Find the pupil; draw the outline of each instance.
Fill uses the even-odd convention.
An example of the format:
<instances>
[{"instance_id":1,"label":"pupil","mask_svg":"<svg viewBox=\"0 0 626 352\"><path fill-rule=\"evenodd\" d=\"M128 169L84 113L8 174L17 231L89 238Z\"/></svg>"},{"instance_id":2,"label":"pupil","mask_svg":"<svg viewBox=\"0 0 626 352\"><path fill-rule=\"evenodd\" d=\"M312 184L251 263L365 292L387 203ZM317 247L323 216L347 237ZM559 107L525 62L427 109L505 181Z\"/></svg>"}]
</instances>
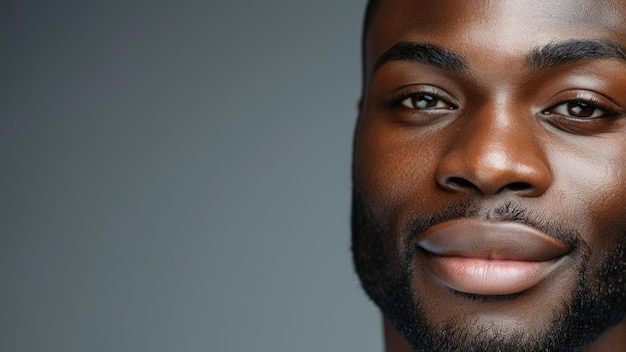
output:
<instances>
[{"instance_id":1,"label":"pupil","mask_svg":"<svg viewBox=\"0 0 626 352\"><path fill-rule=\"evenodd\" d=\"M568 109L570 114L577 117L587 117L592 116L593 113L595 109L595 107L587 103L581 102L572 102L568 104Z\"/></svg>"},{"instance_id":2,"label":"pupil","mask_svg":"<svg viewBox=\"0 0 626 352\"><path fill-rule=\"evenodd\" d=\"M421 95L420 97L419 95L416 105L416 107L421 109L428 108L434 106L435 98L429 95Z\"/></svg>"}]
</instances>

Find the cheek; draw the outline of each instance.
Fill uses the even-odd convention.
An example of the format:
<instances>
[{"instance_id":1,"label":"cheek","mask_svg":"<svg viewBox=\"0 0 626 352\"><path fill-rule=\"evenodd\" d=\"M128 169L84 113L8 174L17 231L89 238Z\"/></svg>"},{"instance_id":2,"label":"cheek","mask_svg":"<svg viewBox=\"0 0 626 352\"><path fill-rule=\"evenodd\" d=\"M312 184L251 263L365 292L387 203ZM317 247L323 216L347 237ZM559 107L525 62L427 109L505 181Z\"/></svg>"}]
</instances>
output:
<instances>
[{"instance_id":1,"label":"cheek","mask_svg":"<svg viewBox=\"0 0 626 352\"><path fill-rule=\"evenodd\" d=\"M560 171L554 186L562 195L560 203L566 218L578 227L593 251L599 253L610 251L619 237L623 235L626 230L626 140L621 138L609 139L598 138L591 141L590 145L580 149L573 148L563 149L553 160L553 168Z\"/></svg>"},{"instance_id":2,"label":"cheek","mask_svg":"<svg viewBox=\"0 0 626 352\"><path fill-rule=\"evenodd\" d=\"M380 218L400 217L402 212L410 213L422 208L427 205L426 199L432 199L429 195L437 189L435 177L436 162L440 153L435 139L424 134L420 134L413 131L405 131L393 126L376 126L371 123L364 123L359 129L357 134L354 164L355 187L360 192Z\"/></svg>"}]
</instances>

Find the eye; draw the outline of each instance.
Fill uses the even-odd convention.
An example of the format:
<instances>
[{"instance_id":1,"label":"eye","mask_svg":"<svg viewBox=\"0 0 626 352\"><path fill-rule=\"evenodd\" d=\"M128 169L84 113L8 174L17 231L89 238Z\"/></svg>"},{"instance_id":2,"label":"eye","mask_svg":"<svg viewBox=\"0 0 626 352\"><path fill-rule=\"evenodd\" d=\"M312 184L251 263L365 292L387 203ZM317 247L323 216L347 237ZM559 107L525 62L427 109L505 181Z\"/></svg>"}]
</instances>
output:
<instances>
[{"instance_id":1,"label":"eye","mask_svg":"<svg viewBox=\"0 0 626 352\"><path fill-rule=\"evenodd\" d=\"M549 108L541 111L544 120L554 126L571 133L582 135L586 135L603 133L622 125L621 121L624 116L623 109L611 99L602 94L588 91L573 90L571 91L566 91L553 98L551 103L546 104Z\"/></svg>"},{"instance_id":2,"label":"eye","mask_svg":"<svg viewBox=\"0 0 626 352\"><path fill-rule=\"evenodd\" d=\"M609 109L599 108L596 102L587 100L578 99L576 100L572 100L560 103L550 108L543 111L544 115L558 114L567 117L578 119L592 119L613 114Z\"/></svg>"},{"instance_id":3,"label":"eye","mask_svg":"<svg viewBox=\"0 0 626 352\"><path fill-rule=\"evenodd\" d=\"M424 84L414 84L398 88L390 94L385 102L385 106L389 109L389 115L396 122L404 126L423 126L449 117L456 116L454 110L459 110L459 106L454 96L443 89L436 86Z\"/></svg>"},{"instance_id":4,"label":"eye","mask_svg":"<svg viewBox=\"0 0 626 352\"><path fill-rule=\"evenodd\" d=\"M396 100L398 104L411 109L420 110L434 110L438 109L453 110L457 107L446 100L442 98L435 94L427 92L419 91L421 92L406 93L402 95Z\"/></svg>"}]
</instances>

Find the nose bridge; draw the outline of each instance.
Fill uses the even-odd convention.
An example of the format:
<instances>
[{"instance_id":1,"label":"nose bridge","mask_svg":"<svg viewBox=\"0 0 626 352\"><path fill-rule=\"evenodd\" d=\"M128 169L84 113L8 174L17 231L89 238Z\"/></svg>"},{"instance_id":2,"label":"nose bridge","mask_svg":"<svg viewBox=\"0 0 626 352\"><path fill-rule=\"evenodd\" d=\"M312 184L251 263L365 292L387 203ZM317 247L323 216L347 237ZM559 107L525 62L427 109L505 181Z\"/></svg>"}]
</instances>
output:
<instances>
[{"instance_id":1,"label":"nose bridge","mask_svg":"<svg viewBox=\"0 0 626 352\"><path fill-rule=\"evenodd\" d=\"M511 108L511 104L495 104L486 104L472 113L468 112L461 117L461 125L450 139L450 144L446 155L441 160L437 170L437 180L442 187L451 190L476 190L484 194L494 194L507 190L527 196L537 196L544 193L552 182L552 174L541 144L533 127L536 122L531 116L524 116Z\"/></svg>"},{"instance_id":2,"label":"nose bridge","mask_svg":"<svg viewBox=\"0 0 626 352\"><path fill-rule=\"evenodd\" d=\"M518 153L523 153L523 147L531 142L526 134L527 132L522 123L516 120L512 113L508 112L502 107L487 107L478 112L472 117L466 119L463 130L451 147L457 149L464 154L464 158L468 163L467 167L477 173L497 172L499 170L503 171L510 168L523 157Z\"/></svg>"}]
</instances>

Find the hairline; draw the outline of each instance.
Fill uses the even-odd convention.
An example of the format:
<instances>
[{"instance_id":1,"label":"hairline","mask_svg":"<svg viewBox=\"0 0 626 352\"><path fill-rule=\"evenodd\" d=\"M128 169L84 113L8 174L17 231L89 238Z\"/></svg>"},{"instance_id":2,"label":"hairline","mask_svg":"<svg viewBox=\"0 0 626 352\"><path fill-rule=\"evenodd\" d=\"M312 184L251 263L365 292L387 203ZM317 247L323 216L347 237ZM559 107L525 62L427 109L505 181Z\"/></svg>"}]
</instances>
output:
<instances>
[{"instance_id":1,"label":"hairline","mask_svg":"<svg viewBox=\"0 0 626 352\"><path fill-rule=\"evenodd\" d=\"M368 0L365 11L365 14L362 26L361 41L361 60L362 82L362 96L364 93L367 73L366 62L366 53L367 39L368 31L372 21L374 15L380 3L380 0Z\"/></svg>"}]
</instances>

